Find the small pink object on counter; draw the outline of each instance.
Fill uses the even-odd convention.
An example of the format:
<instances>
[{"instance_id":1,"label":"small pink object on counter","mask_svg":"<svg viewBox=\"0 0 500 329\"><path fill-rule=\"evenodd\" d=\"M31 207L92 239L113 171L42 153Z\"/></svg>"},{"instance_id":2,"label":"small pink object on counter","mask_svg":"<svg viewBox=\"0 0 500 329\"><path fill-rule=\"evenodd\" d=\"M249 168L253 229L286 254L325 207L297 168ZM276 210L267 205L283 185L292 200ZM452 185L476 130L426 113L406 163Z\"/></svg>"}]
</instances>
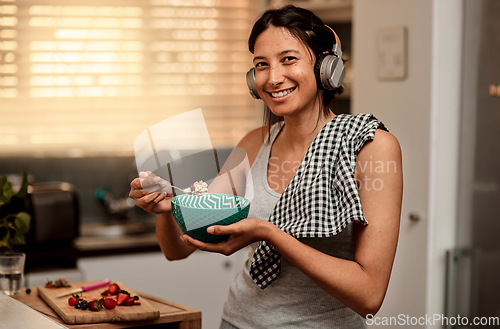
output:
<instances>
[{"instance_id":1,"label":"small pink object on counter","mask_svg":"<svg viewBox=\"0 0 500 329\"><path fill-rule=\"evenodd\" d=\"M104 280L89 285L83 286L78 289L71 290L71 291L60 294L56 296L58 298L66 296L73 294L79 293L96 289L103 287L104 287L110 284L110 280Z\"/></svg>"}]
</instances>

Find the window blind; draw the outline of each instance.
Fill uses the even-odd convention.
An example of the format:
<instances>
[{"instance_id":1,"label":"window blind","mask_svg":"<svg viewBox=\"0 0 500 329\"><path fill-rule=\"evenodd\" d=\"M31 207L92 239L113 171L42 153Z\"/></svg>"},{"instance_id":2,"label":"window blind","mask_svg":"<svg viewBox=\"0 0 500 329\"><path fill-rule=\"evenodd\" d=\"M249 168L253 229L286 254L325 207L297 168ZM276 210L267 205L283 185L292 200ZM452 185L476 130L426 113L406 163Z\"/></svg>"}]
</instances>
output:
<instances>
[{"instance_id":1,"label":"window blind","mask_svg":"<svg viewBox=\"0 0 500 329\"><path fill-rule=\"evenodd\" d=\"M244 76L252 63L246 42L258 9L255 0L31 0L0 0L0 155L80 156L108 154L133 154L133 140L140 132L153 124L176 114L202 107L210 136L214 146L233 145L247 132L261 122L261 113L256 102L249 96Z\"/></svg>"}]
</instances>

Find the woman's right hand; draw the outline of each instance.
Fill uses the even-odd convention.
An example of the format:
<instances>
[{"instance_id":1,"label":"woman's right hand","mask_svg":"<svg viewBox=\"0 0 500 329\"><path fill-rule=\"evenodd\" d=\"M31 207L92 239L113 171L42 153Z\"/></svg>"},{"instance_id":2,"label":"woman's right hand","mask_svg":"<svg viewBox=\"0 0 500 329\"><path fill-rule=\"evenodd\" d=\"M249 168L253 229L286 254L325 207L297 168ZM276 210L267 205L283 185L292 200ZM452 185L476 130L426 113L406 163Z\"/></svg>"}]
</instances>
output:
<instances>
[{"instance_id":1,"label":"woman's right hand","mask_svg":"<svg viewBox=\"0 0 500 329\"><path fill-rule=\"evenodd\" d=\"M135 205L153 214L159 214L166 213L171 211L171 200L173 197L172 191L165 187L170 185L168 182L148 171L149 172L141 172L138 178L134 179L130 184L131 188L129 195L129 197L135 201ZM151 186L161 186L156 192L151 192Z\"/></svg>"}]
</instances>

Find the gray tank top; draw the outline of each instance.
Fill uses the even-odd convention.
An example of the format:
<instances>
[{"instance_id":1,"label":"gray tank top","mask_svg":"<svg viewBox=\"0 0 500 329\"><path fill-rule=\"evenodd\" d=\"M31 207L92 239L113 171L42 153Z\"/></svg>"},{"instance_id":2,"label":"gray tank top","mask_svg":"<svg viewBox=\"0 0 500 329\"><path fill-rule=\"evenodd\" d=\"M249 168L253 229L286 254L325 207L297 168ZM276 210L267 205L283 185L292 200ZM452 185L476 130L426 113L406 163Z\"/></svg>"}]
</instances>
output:
<instances>
[{"instance_id":1,"label":"gray tank top","mask_svg":"<svg viewBox=\"0 0 500 329\"><path fill-rule=\"evenodd\" d=\"M244 266L232 282L224 307L222 317L224 321L237 328L244 329L295 328L299 329L312 328L366 328L365 320L358 314L324 291L311 280L306 275L283 258L281 264L281 273L278 279L265 289L260 289L253 281L249 275L249 269L257 243L250 247L249 257ZM280 194L271 189L268 184L267 173L271 146L280 130L279 124L271 128L271 143L263 144L251 169L252 185L247 187L247 192L254 195L248 216L266 220L270 217L276 204L280 198ZM352 223L337 235L327 238L304 238L299 241L327 254L344 259L352 260L354 255L354 241Z\"/></svg>"}]
</instances>

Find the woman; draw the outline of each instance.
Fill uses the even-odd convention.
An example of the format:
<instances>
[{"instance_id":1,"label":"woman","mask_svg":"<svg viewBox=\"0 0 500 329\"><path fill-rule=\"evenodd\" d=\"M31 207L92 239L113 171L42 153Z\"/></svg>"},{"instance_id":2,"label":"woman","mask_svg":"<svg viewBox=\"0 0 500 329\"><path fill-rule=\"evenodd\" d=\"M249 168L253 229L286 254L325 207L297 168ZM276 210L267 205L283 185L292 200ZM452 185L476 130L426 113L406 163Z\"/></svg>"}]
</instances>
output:
<instances>
[{"instance_id":1,"label":"woman","mask_svg":"<svg viewBox=\"0 0 500 329\"><path fill-rule=\"evenodd\" d=\"M164 193L150 193L142 189L140 177L132 182L130 195L140 207L157 215L157 235L160 246L168 259L181 259L198 249L229 255L249 244L252 248L249 261L233 281L223 311L221 328L365 328L364 316L377 313L385 297L397 245L402 194L401 154L398 142L377 119L369 115L336 115L331 108L335 94L343 91L339 85L328 86L322 79L321 68L315 64L326 55L339 56L340 42L335 33L310 11L290 6L268 11L255 23L249 39L249 49L254 55L254 69L248 85L267 107L269 124L251 132L237 145L246 151L251 165L254 195L248 218L228 226L214 226L207 229L209 233L218 235L231 234L228 241L216 244L207 244L182 234L172 218L170 203L171 196Z\"/></svg>"}]
</instances>

